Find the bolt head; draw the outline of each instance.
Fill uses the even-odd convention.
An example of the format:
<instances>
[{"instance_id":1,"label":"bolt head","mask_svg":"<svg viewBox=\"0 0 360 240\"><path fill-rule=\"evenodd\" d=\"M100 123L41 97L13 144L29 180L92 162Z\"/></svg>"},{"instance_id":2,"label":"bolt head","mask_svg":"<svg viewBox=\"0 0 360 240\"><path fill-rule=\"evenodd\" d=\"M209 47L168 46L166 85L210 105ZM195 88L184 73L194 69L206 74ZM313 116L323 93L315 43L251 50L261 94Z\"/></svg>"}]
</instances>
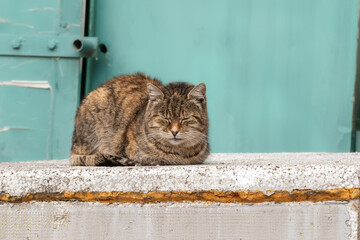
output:
<instances>
[{"instance_id":1,"label":"bolt head","mask_svg":"<svg viewBox=\"0 0 360 240\"><path fill-rule=\"evenodd\" d=\"M52 39L48 41L48 48L51 50L55 50L57 47L57 41L53 39Z\"/></svg>"},{"instance_id":2,"label":"bolt head","mask_svg":"<svg viewBox=\"0 0 360 240\"><path fill-rule=\"evenodd\" d=\"M12 48L15 49L20 49L22 44L22 40L20 39L16 39L12 41Z\"/></svg>"}]
</instances>

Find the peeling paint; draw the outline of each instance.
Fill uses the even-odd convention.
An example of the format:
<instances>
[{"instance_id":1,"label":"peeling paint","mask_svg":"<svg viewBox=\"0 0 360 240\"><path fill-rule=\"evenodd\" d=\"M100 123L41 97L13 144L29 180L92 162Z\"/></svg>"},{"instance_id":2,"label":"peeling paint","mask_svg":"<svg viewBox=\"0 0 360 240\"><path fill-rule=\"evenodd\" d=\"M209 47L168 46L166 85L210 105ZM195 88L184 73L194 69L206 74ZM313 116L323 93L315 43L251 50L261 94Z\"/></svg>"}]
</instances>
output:
<instances>
[{"instance_id":1,"label":"peeling paint","mask_svg":"<svg viewBox=\"0 0 360 240\"><path fill-rule=\"evenodd\" d=\"M6 19L4 19L0 18L0 23L10 24L19 26L23 26L31 29L34 29L34 26L28 24L20 23L12 22Z\"/></svg>"},{"instance_id":2,"label":"peeling paint","mask_svg":"<svg viewBox=\"0 0 360 240\"><path fill-rule=\"evenodd\" d=\"M11 130L29 130L29 128L15 128L6 126L2 128L1 127L0 132L5 132Z\"/></svg>"},{"instance_id":3,"label":"peeling paint","mask_svg":"<svg viewBox=\"0 0 360 240\"><path fill-rule=\"evenodd\" d=\"M360 195L360 189L356 188L343 188L341 189L313 190L294 190L290 192L286 191L273 191L270 195L269 191L248 191L244 190L238 191L218 191L214 190L206 191L152 191L147 193L139 192L83 192L45 193L29 193L24 196L12 196L6 193L0 194L0 201L5 202L18 202L41 201L74 201L91 202L114 203L118 202L125 203L145 203L168 202L200 201L211 202L231 203L235 202L242 203L256 203L273 202L277 203L290 202L302 202L306 201L313 202L340 201L348 201L358 199Z\"/></svg>"},{"instance_id":4,"label":"peeling paint","mask_svg":"<svg viewBox=\"0 0 360 240\"><path fill-rule=\"evenodd\" d=\"M0 82L0 85L12 86L23 87L35 88L46 89L51 89L51 86L49 82L47 81L30 81L16 80L12 80L10 81Z\"/></svg>"},{"instance_id":5,"label":"peeling paint","mask_svg":"<svg viewBox=\"0 0 360 240\"><path fill-rule=\"evenodd\" d=\"M35 11L54 11L54 8L48 7L44 7L46 8L35 8L27 9L26 11L34 12Z\"/></svg>"},{"instance_id":6,"label":"peeling paint","mask_svg":"<svg viewBox=\"0 0 360 240\"><path fill-rule=\"evenodd\" d=\"M10 130L10 129L11 128L6 126L2 128L1 127L0 132L4 132Z\"/></svg>"},{"instance_id":7,"label":"peeling paint","mask_svg":"<svg viewBox=\"0 0 360 240\"><path fill-rule=\"evenodd\" d=\"M79 24L66 24L65 28L64 28L67 32L70 28L71 27L76 27L80 28L82 26Z\"/></svg>"}]
</instances>

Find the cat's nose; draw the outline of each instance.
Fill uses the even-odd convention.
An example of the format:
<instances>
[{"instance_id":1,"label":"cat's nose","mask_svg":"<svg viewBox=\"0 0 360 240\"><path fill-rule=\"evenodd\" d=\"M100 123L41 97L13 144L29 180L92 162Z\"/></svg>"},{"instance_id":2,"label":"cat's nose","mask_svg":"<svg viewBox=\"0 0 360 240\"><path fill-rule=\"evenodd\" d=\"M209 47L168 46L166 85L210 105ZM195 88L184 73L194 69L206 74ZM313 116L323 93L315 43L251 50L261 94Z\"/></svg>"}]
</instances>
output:
<instances>
[{"instance_id":1,"label":"cat's nose","mask_svg":"<svg viewBox=\"0 0 360 240\"><path fill-rule=\"evenodd\" d=\"M177 127L178 126L173 126L170 130L172 134L174 137L178 134L179 130Z\"/></svg>"},{"instance_id":2,"label":"cat's nose","mask_svg":"<svg viewBox=\"0 0 360 240\"><path fill-rule=\"evenodd\" d=\"M172 133L174 137L178 134L179 131L177 130L171 130L171 134Z\"/></svg>"}]
</instances>

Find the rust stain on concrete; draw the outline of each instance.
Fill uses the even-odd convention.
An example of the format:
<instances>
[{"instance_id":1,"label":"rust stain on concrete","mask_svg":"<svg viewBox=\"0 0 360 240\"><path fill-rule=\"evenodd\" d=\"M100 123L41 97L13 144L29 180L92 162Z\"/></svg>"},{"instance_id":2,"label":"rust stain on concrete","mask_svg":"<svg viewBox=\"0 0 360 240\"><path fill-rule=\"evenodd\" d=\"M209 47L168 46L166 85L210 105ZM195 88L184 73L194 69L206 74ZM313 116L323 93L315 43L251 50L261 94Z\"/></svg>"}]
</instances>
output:
<instances>
[{"instance_id":1,"label":"rust stain on concrete","mask_svg":"<svg viewBox=\"0 0 360 240\"><path fill-rule=\"evenodd\" d=\"M104 203L145 203L168 202L175 201L173 202L196 201L212 202L231 203L235 202L242 203L254 203L273 202L277 203L286 202L299 202L308 201L312 202L333 201L347 201L360 198L360 188L342 188L340 189L314 190L303 189L305 190L294 190L290 192L286 191L247 191L243 190L239 191L218 191L214 190L189 192L191 191L154 191L145 193L139 192L75 192L53 193L30 193L25 196L12 196L6 193L0 194L0 202L12 202L10 203L37 201L71 201L94 202L96 201Z\"/></svg>"}]
</instances>

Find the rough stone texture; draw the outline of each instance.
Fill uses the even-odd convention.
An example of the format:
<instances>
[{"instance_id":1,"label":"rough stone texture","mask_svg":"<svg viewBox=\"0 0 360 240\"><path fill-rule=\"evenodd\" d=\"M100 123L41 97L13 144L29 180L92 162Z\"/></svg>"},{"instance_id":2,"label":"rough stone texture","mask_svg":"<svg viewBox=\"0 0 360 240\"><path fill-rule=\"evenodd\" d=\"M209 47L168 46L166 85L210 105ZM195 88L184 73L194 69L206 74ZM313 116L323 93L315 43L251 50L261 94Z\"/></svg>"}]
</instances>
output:
<instances>
[{"instance_id":1,"label":"rough stone texture","mask_svg":"<svg viewBox=\"0 0 360 240\"><path fill-rule=\"evenodd\" d=\"M190 191L215 190L226 191L249 190L285 190L302 189L323 190L337 188L359 188L360 153L281 153L273 154L212 154L203 165L169 166L106 167L70 167L68 160L41 161L9 163L0 163L0 193L7 193L14 196L23 196L28 193L51 192L89 192L134 191L138 192L161 191Z\"/></svg>"},{"instance_id":2,"label":"rough stone texture","mask_svg":"<svg viewBox=\"0 0 360 240\"><path fill-rule=\"evenodd\" d=\"M315 203L265 204L245 205L235 204L177 203L147 204L143 205L137 204L112 204L65 202L35 202L31 203L11 204L0 204L0 239L116 239L152 239L156 240L163 239L229 239L244 240L283 239L336 240L357 239L356 230L352 229L351 218L347 210L349 203Z\"/></svg>"},{"instance_id":3,"label":"rough stone texture","mask_svg":"<svg viewBox=\"0 0 360 240\"><path fill-rule=\"evenodd\" d=\"M118 203L113 204L84 202L59 202L55 201L45 202L16 203L0 202L0 239L243 239L327 239L359 239L359 199L349 201L339 202L330 201L313 203L308 202L249 204L196 202L144 204ZM127 167L70 167L68 160L4 163L0 163L0 193L7 193L14 196L24 196L29 193L61 192L94 192L133 191L138 192L161 191L202 191L213 190L228 191L251 190L288 190L299 189L320 190L350 188L359 189L360 153L281 153L279 154L212 154L204 164L188 166L161 166L151 167L147 166Z\"/></svg>"}]
</instances>

